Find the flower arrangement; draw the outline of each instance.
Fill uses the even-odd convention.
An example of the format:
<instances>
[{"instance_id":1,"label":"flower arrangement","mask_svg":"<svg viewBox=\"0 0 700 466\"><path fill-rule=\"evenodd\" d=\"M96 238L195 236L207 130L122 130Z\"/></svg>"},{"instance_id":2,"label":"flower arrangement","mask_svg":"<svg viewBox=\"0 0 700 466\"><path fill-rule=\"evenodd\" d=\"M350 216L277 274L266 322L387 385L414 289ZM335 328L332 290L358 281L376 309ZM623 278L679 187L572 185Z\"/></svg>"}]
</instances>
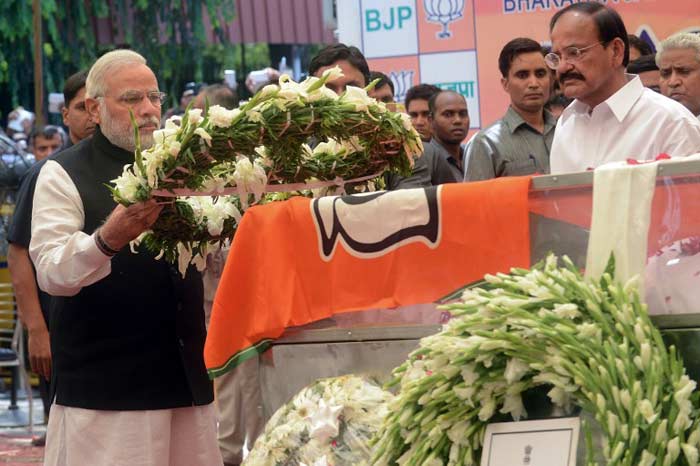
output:
<instances>
[{"instance_id":1,"label":"flower arrangement","mask_svg":"<svg viewBox=\"0 0 700 466\"><path fill-rule=\"evenodd\" d=\"M290 465L321 466L366 465L370 457L369 443L381 424L382 420L387 413L387 405L393 396L370 380L352 375L319 380L302 390L288 403L277 411L268 422L263 433L258 439L243 464L247 466L275 466Z\"/></svg>"},{"instance_id":2,"label":"flower arrangement","mask_svg":"<svg viewBox=\"0 0 700 466\"><path fill-rule=\"evenodd\" d=\"M605 465L697 465L700 442L700 419L697 408L696 382L689 379L674 347L666 348L638 295L636 279L622 285L612 281L614 262L612 258L600 281L585 280L567 257L563 258L564 267L559 267L557 257L551 256L531 270L514 269L511 273L487 277L484 286L464 291L462 302L448 306L454 317L440 333L423 339L408 361L394 371L393 385L399 389L376 441L372 465L479 465L485 429L489 422L525 418L527 414L520 394L536 386L549 386L548 396L555 405L568 409L576 405L593 416L601 431ZM585 422L587 464L595 464L590 423Z\"/></svg>"},{"instance_id":3,"label":"flower arrangement","mask_svg":"<svg viewBox=\"0 0 700 466\"><path fill-rule=\"evenodd\" d=\"M339 96L324 84L343 75L338 67L325 71L321 78L311 77L298 84L283 74L278 85L267 85L240 108L229 110L219 106L189 110L181 117L171 117L163 129L154 132L154 146L146 150L136 149L134 164L126 166L121 176L113 181L112 193L117 202L128 205L155 197L168 204L151 231L142 236L138 242L172 262L186 249L192 257L204 257L208 248L233 234L241 212L254 203L276 201L279 197L264 195L279 192L318 193L344 189L345 183L367 183L388 170L408 176L415 158L422 153L422 144L407 115L388 111L383 103L369 97L365 89L350 87ZM197 202L186 199L195 196L209 196L215 199ZM220 202L217 198L234 194L238 199ZM224 215L212 221L206 214L212 212ZM317 144L312 148L309 144L312 140Z\"/></svg>"}]
</instances>

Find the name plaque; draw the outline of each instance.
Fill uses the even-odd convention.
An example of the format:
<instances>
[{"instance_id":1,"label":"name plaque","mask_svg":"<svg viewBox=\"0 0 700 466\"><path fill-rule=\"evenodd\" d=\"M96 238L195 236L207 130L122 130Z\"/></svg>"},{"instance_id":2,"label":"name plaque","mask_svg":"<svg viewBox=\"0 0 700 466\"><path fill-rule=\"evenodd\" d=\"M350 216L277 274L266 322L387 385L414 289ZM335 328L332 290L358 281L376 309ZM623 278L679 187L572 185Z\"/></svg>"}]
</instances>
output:
<instances>
[{"instance_id":1,"label":"name plaque","mask_svg":"<svg viewBox=\"0 0 700 466\"><path fill-rule=\"evenodd\" d=\"M580 419L576 417L531 421L526 421L490 424L487 428L481 462L481 466L576 466L576 459L580 427Z\"/></svg>"}]
</instances>

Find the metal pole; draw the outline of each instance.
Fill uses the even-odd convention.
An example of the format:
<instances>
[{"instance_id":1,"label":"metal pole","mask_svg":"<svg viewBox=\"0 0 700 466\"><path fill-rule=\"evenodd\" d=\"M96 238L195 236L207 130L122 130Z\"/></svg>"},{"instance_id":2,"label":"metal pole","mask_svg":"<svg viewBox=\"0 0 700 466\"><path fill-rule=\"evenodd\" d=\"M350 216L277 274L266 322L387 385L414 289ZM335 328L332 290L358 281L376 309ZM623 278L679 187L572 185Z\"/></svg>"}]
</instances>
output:
<instances>
[{"instance_id":1,"label":"metal pole","mask_svg":"<svg viewBox=\"0 0 700 466\"><path fill-rule=\"evenodd\" d=\"M34 85L36 125L39 126L44 124L43 80L42 45L42 25L40 0L33 0L33 20L34 42Z\"/></svg>"}]
</instances>

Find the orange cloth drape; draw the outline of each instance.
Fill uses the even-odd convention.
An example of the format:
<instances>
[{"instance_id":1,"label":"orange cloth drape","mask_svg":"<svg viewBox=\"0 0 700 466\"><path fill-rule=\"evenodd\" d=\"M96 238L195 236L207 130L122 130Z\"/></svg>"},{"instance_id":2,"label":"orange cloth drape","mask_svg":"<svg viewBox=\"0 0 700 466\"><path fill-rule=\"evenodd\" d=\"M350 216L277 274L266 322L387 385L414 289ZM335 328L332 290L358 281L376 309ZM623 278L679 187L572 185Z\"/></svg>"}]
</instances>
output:
<instances>
[{"instance_id":1,"label":"orange cloth drape","mask_svg":"<svg viewBox=\"0 0 700 466\"><path fill-rule=\"evenodd\" d=\"M205 362L211 376L216 376L263 350L288 327L302 325L343 312L432 302L463 285L480 279L484 274L529 266L528 176L474 183L445 185L423 190L394 191L381 195L382 209L372 211L338 210L338 222L349 233L350 240L339 242L330 257L324 259L319 223L313 213L314 200L302 198L250 208L245 214L235 236L214 303L205 349ZM437 199L437 209L428 217L439 222L439 236L432 241L412 235L417 219L425 219L427 214L416 199ZM363 246L347 246L354 239L367 244L367 234L378 230L388 234L396 230L394 247L364 255L355 252Z\"/></svg>"}]
</instances>

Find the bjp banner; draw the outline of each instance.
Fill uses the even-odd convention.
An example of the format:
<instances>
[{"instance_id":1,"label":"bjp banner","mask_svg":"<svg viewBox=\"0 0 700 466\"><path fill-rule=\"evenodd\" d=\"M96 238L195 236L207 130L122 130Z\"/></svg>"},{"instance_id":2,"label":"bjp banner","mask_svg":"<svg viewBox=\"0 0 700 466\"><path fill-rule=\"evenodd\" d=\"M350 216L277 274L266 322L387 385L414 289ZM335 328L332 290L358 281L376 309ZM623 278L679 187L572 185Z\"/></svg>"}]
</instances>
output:
<instances>
[{"instance_id":1,"label":"bjp banner","mask_svg":"<svg viewBox=\"0 0 700 466\"><path fill-rule=\"evenodd\" d=\"M499 53L506 43L517 37L527 37L549 46L549 21L556 12L580 0L344 0L337 2L339 41L359 47L367 58L371 70L382 71L392 79L397 101L402 102L408 89L418 83L429 83L461 93L467 101L472 131L485 127L502 117L509 104L508 96L501 87L498 60ZM700 31L700 0L600 0L618 11L625 22L628 33L635 34L654 46L676 31Z\"/></svg>"},{"instance_id":2,"label":"bjp banner","mask_svg":"<svg viewBox=\"0 0 700 466\"><path fill-rule=\"evenodd\" d=\"M529 267L528 176L465 184L452 184L429 188L314 199L301 198L250 208L244 216L234 239L214 303L205 350L205 362L212 378L263 351L288 327L299 326L345 312L433 302L460 287L483 277L485 273L506 272L512 267Z\"/></svg>"}]
</instances>

